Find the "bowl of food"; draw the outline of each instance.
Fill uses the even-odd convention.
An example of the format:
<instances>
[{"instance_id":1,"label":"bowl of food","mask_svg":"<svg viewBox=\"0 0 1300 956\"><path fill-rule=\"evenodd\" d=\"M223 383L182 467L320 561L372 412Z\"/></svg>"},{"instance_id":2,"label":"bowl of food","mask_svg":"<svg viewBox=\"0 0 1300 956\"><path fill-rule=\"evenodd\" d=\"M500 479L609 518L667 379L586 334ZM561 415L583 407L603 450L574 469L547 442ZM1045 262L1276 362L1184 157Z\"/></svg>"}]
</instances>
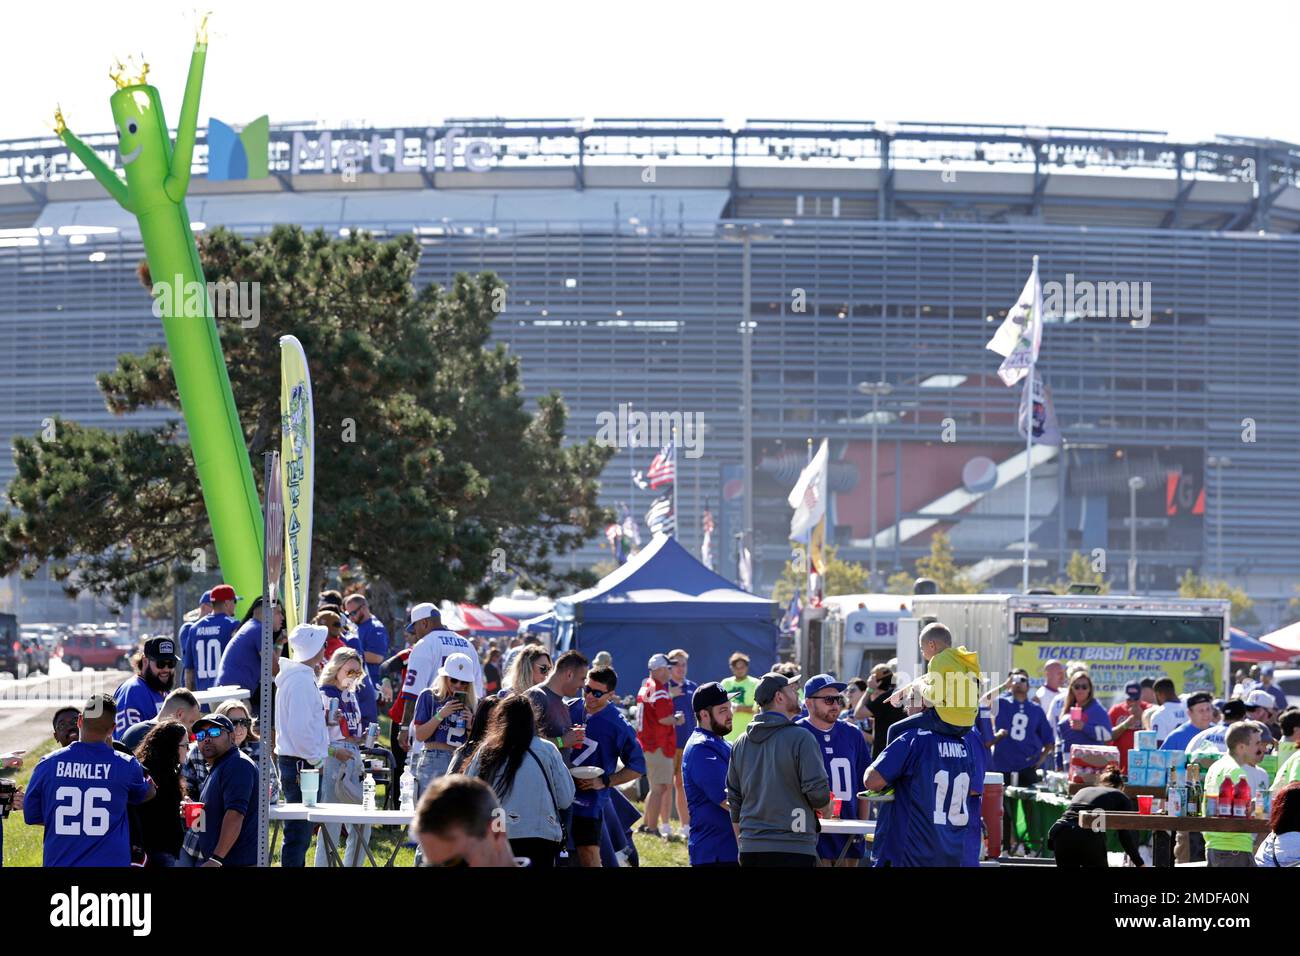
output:
<instances>
[{"instance_id":1,"label":"bowl of food","mask_svg":"<svg viewBox=\"0 0 1300 956\"><path fill-rule=\"evenodd\" d=\"M586 780L595 779L601 777L604 771L600 767L592 766L574 766L569 768L572 777L581 780Z\"/></svg>"}]
</instances>

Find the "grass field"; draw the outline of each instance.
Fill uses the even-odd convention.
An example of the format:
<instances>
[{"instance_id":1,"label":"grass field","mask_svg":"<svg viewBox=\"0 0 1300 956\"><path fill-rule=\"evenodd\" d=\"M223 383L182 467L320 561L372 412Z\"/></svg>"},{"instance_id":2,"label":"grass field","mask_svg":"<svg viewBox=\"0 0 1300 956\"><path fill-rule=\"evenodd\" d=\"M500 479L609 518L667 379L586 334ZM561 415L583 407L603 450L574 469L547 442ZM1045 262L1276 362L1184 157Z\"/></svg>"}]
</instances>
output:
<instances>
[{"instance_id":1,"label":"grass field","mask_svg":"<svg viewBox=\"0 0 1300 956\"><path fill-rule=\"evenodd\" d=\"M40 867L42 859L43 827L29 826L23 822L21 813L12 813L4 823L4 842L3 861L5 867ZM641 865L648 867L677 867L689 865L685 841L669 842L647 834L636 834L635 841ZM405 840L404 831L387 827L372 831L371 851L382 866L397 843ZM36 762L57 747L52 739L32 749L24 756L24 768L14 778L20 786L26 786ZM393 867L412 867L414 860L414 847L401 847L394 861ZM313 865L318 837L314 836L307 854L308 866ZM283 839L281 834L272 861L273 865L279 865L279 848Z\"/></svg>"}]
</instances>

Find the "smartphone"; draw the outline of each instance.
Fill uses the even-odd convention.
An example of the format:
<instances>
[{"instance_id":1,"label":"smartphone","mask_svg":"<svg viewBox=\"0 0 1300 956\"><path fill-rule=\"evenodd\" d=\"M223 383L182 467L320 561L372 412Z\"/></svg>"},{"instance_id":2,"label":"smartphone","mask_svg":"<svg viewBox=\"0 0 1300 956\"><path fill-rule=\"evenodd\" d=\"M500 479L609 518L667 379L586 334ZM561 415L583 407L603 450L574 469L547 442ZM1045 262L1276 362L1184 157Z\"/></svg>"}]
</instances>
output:
<instances>
[{"instance_id":1,"label":"smartphone","mask_svg":"<svg viewBox=\"0 0 1300 956\"><path fill-rule=\"evenodd\" d=\"M453 697L459 701L463 707L467 707L467 693L463 691L453 693Z\"/></svg>"},{"instance_id":2,"label":"smartphone","mask_svg":"<svg viewBox=\"0 0 1300 956\"><path fill-rule=\"evenodd\" d=\"M1082 708L1078 706L1071 707L1070 715L1072 721L1083 721L1083 712Z\"/></svg>"}]
</instances>

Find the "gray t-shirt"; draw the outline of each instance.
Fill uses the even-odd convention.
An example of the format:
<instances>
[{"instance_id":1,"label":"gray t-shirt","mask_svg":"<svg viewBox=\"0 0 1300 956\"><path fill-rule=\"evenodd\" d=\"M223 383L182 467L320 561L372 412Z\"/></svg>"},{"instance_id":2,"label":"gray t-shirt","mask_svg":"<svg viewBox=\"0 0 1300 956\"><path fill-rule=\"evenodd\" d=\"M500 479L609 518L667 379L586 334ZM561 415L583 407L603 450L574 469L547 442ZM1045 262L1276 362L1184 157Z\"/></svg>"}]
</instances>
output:
<instances>
[{"instance_id":1,"label":"gray t-shirt","mask_svg":"<svg viewBox=\"0 0 1300 956\"><path fill-rule=\"evenodd\" d=\"M541 709L543 715L541 728L543 737L550 738L562 737L572 726L568 708L563 698L544 685L539 684L525 691L525 695L529 697L537 708Z\"/></svg>"}]
</instances>

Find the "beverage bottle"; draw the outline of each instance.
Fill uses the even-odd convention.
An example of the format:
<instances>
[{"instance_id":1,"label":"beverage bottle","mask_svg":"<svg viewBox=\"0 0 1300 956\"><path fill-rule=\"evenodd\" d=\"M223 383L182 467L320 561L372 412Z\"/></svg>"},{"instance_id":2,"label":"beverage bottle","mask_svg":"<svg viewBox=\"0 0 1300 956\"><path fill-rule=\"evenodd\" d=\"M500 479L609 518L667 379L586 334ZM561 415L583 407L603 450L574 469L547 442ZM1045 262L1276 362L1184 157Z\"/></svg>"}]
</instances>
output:
<instances>
[{"instance_id":1,"label":"beverage bottle","mask_svg":"<svg viewBox=\"0 0 1300 956\"><path fill-rule=\"evenodd\" d=\"M400 793L400 809L406 812L414 812L415 779L408 764L400 777L399 789Z\"/></svg>"},{"instance_id":2,"label":"beverage bottle","mask_svg":"<svg viewBox=\"0 0 1300 956\"><path fill-rule=\"evenodd\" d=\"M1248 816L1252 796L1250 787L1244 776L1237 781L1234 792L1233 801L1233 816L1238 817L1244 817Z\"/></svg>"},{"instance_id":3,"label":"beverage bottle","mask_svg":"<svg viewBox=\"0 0 1300 956\"><path fill-rule=\"evenodd\" d=\"M376 784L373 775L367 772L363 782L363 801L362 805L364 810L374 810L376 798Z\"/></svg>"},{"instance_id":4,"label":"beverage bottle","mask_svg":"<svg viewBox=\"0 0 1300 956\"><path fill-rule=\"evenodd\" d=\"M1186 804L1186 812L1188 816L1200 816L1201 789L1199 779L1199 765L1192 763L1187 766L1187 788L1188 792Z\"/></svg>"},{"instance_id":5,"label":"beverage bottle","mask_svg":"<svg viewBox=\"0 0 1300 956\"><path fill-rule=\"evenodd\" d=\"M1229 779L1225 777L1220 787L1218 797L1218 815L1221 817L1229 817L1233 815L1234 790L1233 782Z\"/></svg>"},{"instance_id":6,"label":"beverage bottle","mask_svg":"<svg viewBox=\"0 0 1300 956\"><path fill-rule=\"evenodd\" d=\"M1177 817L1182 815L1182 792L1178 785L1178 776L1176 768L1170 767L1167 790L1167 814L1171 817Z\"/></svg>"}]
</instances>

